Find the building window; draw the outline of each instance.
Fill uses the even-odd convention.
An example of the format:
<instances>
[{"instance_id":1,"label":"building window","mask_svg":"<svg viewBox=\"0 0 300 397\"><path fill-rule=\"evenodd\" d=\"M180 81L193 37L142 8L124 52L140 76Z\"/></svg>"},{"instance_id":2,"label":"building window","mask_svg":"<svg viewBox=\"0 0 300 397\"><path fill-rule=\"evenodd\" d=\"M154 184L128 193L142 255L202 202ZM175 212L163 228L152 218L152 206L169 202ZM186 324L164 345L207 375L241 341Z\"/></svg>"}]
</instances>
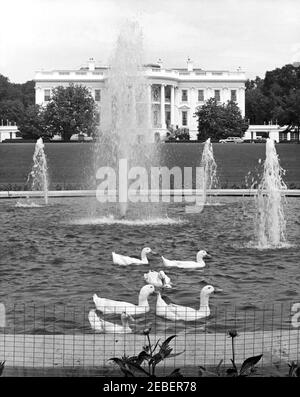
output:
<instances>
[{"instance_id":1,"label":"building window","mask_svg":"<svg viewBox=\"0 0 300 397\"><path fill-rule=\"evenodd\" d=\"M203 102L204 100L204 90L198 90L198 100L199 102Z\"/></svg>"},{"instance_id":2,"label":"building window","mask_svg":"<svg viewBox=\"0 0 300 397\"><path fill-rule=\"evenodd\" d=\"M165 100L166 102L170 102L171 100L171 86L167 85L165 88Z\"/></svg>"},{"instance_id":3,"label":"building window","mask_svg":"<svg viewBox=\"0 0 300 397\"><path fill-rule=\"evenodd\" d=\"M50 89L45 89L44 92L44 101L46 102L50 101Z\"/></svg>"},{"instance_id":4,"label":"building window","mask_svg":"<svg viewBox=\"0 0 300 397\"><path fill-rule=\"evenodd\" d=\"M215 90L214 93L215 100L218 102L220 101L220 90Z\"/></svg>"},{"instance_id":5,"label":"building window","mask_svg":"<svg viewBox=\"0 0 300 397\"><path fill-rule=\"evenodd\" d=\"M287 132L279 132L279 139L280 143L282 141L287 141Z\"/></svg>"},{"instance_id":6,"label":"building window","mask_svg":"<svg viewBox=\"0 0 300 397\"><path fill-rule=\"evenodd\" d=\"M100 112L96 112L95 119L96 117L96 124L99 125L100 123Z\"/></svg>"},{"instance_id":7,"label":"building window","mask_svg":"<svg viewBox=\"0 0 300 397\"><path fill-rule=\"evenodd\" d=\"M236 101L237 99L237 97L236 90L231 90L231 101Z\"/></svg>"},{"instance_id":8,"label":"building window","mask_svg":"<svg viewBox=\"0 0 300 397\"><path fill-rule=\"evenodd\" d=\"M158 125L158 111L156 110L154 110L153 115L153 124L156 128Z\"/></svg>"},{"instance_id":9,"label":"building window","mask_svg":"<svg viewBox=\"0 0 300 397\"><path fill-rule=\"evenodd\" d=\"M152 90L151 88L152 94L152 101L157 102L159 101L159 93L160 95L159 87L157 86L152 86Z\"/></svg>"},{"instance_id":10,"label":"building window","mask_svg":"<svg viewBox=\"0 0 300 397\"><path fill-rule=\"evenodd\" d=\"M293 141L299 141L299 132L294 132L296 131L290 133L290 140Z\"/></svg>"},{"instance_id":11,"label":"building window","mask_svg":"<svg viewBox=\"0 0 300 397\"><path fill-rule=\"evenodd\" d=\"M95 101L99 102L101 99L101 91L100 89L96 89L95 92Z\"/></svg>"},{"instance_id":12,"label":"building window","mask_svg":"<svg viewBox=\"0 0 300 397\"><path fill-rule=\"evenodd\" d=\"M188 100L188 91L186 90L182 90L182 102L187 102Z\"/></svg>"},{"instance_id":13,"label":"building window","mask_svg":"<svg viewBox=\"0 0 300 397\"><path fill-rule=\"evenodd\" d=\"M182 111L182 126L187 126L187 111Z\"/></svg>"}]
</instances>

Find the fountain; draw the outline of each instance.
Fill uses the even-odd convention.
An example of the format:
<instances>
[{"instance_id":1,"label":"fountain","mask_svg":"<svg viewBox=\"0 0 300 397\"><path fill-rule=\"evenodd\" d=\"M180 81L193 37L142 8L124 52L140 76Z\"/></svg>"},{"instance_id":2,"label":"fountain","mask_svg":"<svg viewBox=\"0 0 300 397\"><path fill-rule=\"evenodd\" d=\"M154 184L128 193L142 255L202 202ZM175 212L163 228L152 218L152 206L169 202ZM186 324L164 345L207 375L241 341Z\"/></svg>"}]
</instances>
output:
<instances>
[{"instance_id":1,"label":"fountain","mask_svg":"<svg viewBox=\"0 0 300 397\"><path fill-rule=\"evenodd\" d=\"M266 158L263 167L263 175L257 189L256 202L257 209L256 214L256 232L258 247L261 248L280 248L286 244L286 223L284 213L285 196L282 191L288 188L287 187L282 178L285 172L280 165L274 142L273 140L269 138L266 143Z\"/></svg>"},{"instance_id":2,"label":"fountain","mask_svg":"<svg viewBox=\"0 0 300 397\"><path fill-rule=\"evenodd\" d=\"M143 50L142 33L138 24L134 22L127 22L121 30L114 52L110 60L110 66L105 89L100 129L97 137L95 163L96 170L102 165L111 167L116 171L119 200L119 211L121 217L125 217L128 205L126 198L122 199L122 192L127 197L127 175L124 175L124 167L119 168L122 162L126 164L128 170L134 165L145 166L145 162L149 157L149 146L145 151L143 146L149 139L151 129L150 122L150 98L146 78L143 72Z\"/></svg>"},{"instance_id":3,"label":"fountain","mask_svg":"<svg viewBox=\"0 0 300 397\"><path fill-rule=\"evenodd\" d=\"M46 156L44 150L44 144L42 138L39 138L36 143L33 158L33 165L31 171L28 176L27 183L30 187L30 191L42 191L44 199L46 206L48 203L48 182L49 184L48 178L47 163Z\"/></svg>"},{"instance_id":4,"label":"fountain","mask_svg":"<svg viewBox=\"0 0 300 397\"><path fill-rule=\"evenodd\" d=\"M207 204L207 190L209 190L217 187L218 182L217 175L217 165L214 158L212 143L209 137L205 142L201 160L201 165L203 168L203 199L205 204Z\"/></svg>"}]
</instances>

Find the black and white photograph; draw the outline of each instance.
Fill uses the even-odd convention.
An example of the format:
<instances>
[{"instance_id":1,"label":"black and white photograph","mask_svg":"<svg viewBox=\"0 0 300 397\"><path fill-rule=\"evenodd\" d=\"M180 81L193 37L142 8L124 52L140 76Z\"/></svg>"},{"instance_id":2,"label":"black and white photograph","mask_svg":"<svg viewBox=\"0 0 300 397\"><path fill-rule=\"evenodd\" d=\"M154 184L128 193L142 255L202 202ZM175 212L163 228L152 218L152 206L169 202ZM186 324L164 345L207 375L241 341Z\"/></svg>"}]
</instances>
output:
<instances>
[{"instance_id":1,"label":"black and white photograph","mask_svg":"<svg viewBox=\"0 0 300 397\"><path fill-rule=\"evenodd\" d=\"M230 377L230 390L242 377L252 386L262 378L300 378L300 83L300 2L295 0L1 0L0 47L0 381L35 379L40 385L66 378L77 383L93 380L94 391L135 395L147 392L201 392L207 378L219 383Z\"/></svg>"}]
</instances>

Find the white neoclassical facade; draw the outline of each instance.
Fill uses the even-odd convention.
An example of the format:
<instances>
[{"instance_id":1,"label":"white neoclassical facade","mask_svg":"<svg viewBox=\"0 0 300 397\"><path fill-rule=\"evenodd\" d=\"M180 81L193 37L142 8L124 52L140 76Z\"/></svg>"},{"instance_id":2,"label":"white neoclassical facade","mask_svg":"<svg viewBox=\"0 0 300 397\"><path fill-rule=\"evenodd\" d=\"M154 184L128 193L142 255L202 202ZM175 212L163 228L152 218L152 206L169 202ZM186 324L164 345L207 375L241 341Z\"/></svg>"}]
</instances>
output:
<instances>
[{"instance_id":1,"label":"white neoclassical facade","mask_svg":"<svg viewBox=\"0 0 300 397\"><path fill-rule=\"evenodd\" d=\"M225 103L229 100L236 101L244 118L245 112L245 83L246 79L245 72L239 68L235 71L225 71L205 70L198 68L194 68L192 60L188 59L186 68L178 68L168 69L163 67L161 60L154 64L145 65L145 74L149 83L149 98L151 102L151 114L153 133L165 133L168 125L189 128L191 139L196 139L197 129L197 120L194 114L197 107L203 105L208 98L215 97L219 103ZM90 59L87 66L74 70L37 71L35 76L36 104L45 105L50 100L52 88L60 85L67 87L70 83L84 85L89 89L98 105L101 114L102 89L104 90L108 67L97 67L94 60Z\"/></svg>"}]
</instances>

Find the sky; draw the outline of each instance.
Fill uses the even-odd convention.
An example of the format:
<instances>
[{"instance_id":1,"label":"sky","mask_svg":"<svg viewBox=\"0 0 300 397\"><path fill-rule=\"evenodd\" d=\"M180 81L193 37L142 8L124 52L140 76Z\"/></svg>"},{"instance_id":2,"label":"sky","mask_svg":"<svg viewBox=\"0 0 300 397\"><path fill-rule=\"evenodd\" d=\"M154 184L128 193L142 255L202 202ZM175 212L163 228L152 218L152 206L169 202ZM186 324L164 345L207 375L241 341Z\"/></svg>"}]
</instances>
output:
<instances>
[{"instance_id":1,"label":"sky","mask_svg":"<svg viewBox=\"0 0 300 397\"><path fill-rule=\"evenodd\" d=\"M239 67L245 70L247 78L264 77L266 71L300 60L300 0L294 0L62 0L0 0L1 21L0 26L0 73L8 77L11 82L21 83L33 79L37 70L74 69L86 65L87 60L92 56L101 65L107 65L121 27L125 20L136 20L143 30L143 43L146 62L152 63L162 58L164 68L185 67L188 56L192 59L195 67L213 70L235 70Z\"/></svg>"}]
</instances>

